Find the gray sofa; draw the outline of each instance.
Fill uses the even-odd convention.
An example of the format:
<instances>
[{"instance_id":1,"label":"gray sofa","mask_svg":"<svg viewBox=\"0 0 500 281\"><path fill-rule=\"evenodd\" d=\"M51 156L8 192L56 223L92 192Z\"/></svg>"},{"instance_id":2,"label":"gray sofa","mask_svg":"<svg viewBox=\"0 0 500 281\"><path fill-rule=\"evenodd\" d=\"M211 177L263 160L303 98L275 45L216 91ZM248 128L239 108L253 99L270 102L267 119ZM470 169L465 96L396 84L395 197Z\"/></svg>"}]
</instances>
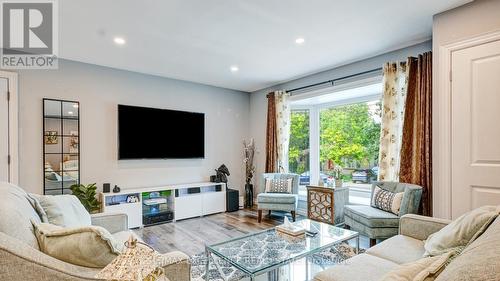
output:
<instances>
[{"instance_id":1,"label":"gray sofa","mask_svg":"<svg viewBox=\"0 0 500 281\"><path fill-rule=\"evenodd\" d=\"M438 231L451 221L409 214L400 218L399 234L382 242L363 253L347 260L345 263L334 266L316 275L314 281L377 281L386 273L404 264L414 262L422 258L424 251L424 242L430 234ZM498 217L479 238L473 242L458 256L437 276L436 281L447 281L451 280L458 281L500 280L500 217Z\"/></svg>"},{"instance_id":2,"label":"gray sofa","mask_svg":"<svg viewBox=\"0 0 500 281\"><path fill-rule=\"evenodd\" d=\"M40 217L33 207L33 200L22 188L0 181L0 280L47 281L61 280L68 281L97 280L93 278L100 269L82 267L67 263L47 255L40 251L31 221L41 223ZM180 252L173 252L163 255L161 262L169 281L190 281L190 265L188 256ZM120 214L105 215L104 214L92 215L92 224L104 227L119 241L126 241L133 232L128 230L126 215Z\"/></svg>"}]
</instances>

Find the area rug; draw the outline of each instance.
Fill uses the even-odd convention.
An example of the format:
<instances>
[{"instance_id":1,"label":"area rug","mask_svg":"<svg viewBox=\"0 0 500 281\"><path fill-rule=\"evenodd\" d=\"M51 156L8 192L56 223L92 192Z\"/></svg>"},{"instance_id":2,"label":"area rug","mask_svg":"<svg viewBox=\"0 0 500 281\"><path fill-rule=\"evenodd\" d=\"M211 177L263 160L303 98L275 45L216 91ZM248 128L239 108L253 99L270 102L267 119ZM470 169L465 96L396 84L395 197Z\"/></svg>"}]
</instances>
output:
<instances>
[{"instance_id":1,"label":"area rug","mask_svg":"<svg viewBox=\"0 0 500 281\"><path fill-rule=\"evenodd\" d=\"M317 254L311 256L310 261L315 264L323 266L330 266L341 263L346 260L356 255L354 248L345 243L342 243ZM209 272L209 280L214 281L224 281L214 263L216 262L224 273L226 280L235 281L240 280L246 277L244 273L233 267L225 261L220 259L211 257ZM200 281L205 280L206 269L206 256L204 252L191 257L191 275L193 281Z\"/></svg>"}]
</instances>

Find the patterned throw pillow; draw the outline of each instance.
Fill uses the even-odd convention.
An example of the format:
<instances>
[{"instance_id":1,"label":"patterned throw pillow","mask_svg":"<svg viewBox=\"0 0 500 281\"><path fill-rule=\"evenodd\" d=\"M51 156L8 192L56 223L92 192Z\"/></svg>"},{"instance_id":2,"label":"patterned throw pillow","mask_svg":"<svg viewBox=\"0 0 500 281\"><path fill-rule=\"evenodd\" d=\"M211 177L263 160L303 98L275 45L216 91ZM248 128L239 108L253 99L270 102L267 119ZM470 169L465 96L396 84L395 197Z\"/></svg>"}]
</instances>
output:
<instances>
[{"instance_id":1,"label":"patterned throw pillow","mask_svg":"<svg viewBox=\"0 0 500 281\"><path fill-rule=\"evenodd\" d=\"M371 206L385 211L395 213L393 214L399 215L399 212L404 192L396 193L391 192L383 189L376 185L373 192Z\"/></svg>"},{"instance_id":2,"label":"patterned throw pillow","mask_svg":"<svg viewBox=\"0 0 500 281\"><path fill-rule=\"evenodd\" d=\"M266 179L265 186L265 192L268 193L292 193L292 179Z\"/></svg>"}]
</instances>

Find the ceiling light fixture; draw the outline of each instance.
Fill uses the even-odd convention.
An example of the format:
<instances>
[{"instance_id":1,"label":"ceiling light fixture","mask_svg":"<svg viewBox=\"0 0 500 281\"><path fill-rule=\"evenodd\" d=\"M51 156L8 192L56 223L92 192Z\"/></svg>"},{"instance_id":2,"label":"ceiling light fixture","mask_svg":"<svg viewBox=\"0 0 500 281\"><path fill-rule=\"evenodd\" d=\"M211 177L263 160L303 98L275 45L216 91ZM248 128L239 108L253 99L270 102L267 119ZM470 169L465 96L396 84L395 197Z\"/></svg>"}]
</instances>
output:
<instances>
[{"instance_id":1,"label":"ceiling light fixture","mask_svg":"<svg viewBox=\"0 0 500 281\"><path fill-rule=\"evenodd\" d=\"M300 37L296 39L295 42L295 43L300 45L304 43L305 41L305 39L301 37Z\"/></svg>"},{"instance_id":2,"label":"ceiling light fixture","mask_svg":"<svg viewBox=\"0 0 500 281\"><path fill-rule=\"evenodd\" d=\"M124 38L120 37L115 37L114 39L114 43L118 45L124 45L126 42Z\"/></svg>"},{"instance_id":3,"label":"ceiling light fixture","mask_svg":"<svg viewBox=\"0 0 500 281\"><path fill-rule=\"evenodd\" d=\"M237 72L239 70L238 66L231 66L230 68L231 72Z\"/></svg>"},{"instance_id":4,"label":"ceiling light fixture","mask_svg":"<svg viewBox=\"0 0 500 281\"><path fill-rule=\"evenodd\" d=\"M68 111L69 116L70 115L73 115L73 112L72 111Z\"/></svg>"},{"instance_id":5,"label":"ceiling light fixture","mask_svg":"<svg viewBox=\"0 0 500 281\"><path fill-rule=\"evenodd\" d=\"M78 104L73 104L73 108L78 108L79 107Z\"/></svg>"}]
</instances>

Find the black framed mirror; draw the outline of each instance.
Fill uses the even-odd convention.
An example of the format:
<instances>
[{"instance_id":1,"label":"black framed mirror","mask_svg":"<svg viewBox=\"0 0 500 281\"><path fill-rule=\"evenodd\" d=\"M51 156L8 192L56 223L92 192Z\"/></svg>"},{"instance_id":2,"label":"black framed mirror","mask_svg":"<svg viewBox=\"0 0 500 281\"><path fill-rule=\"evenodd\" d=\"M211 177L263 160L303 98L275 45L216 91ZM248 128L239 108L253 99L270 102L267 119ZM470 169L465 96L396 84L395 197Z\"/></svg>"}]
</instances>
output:
<instances>
[{"instance_id":1,"label":"black framed mirror","mask_svg":"<svg viewBox=\"0 0 500 281\"><path fill-rule=\"evenodd\" d=\"M80 104L76 101L61 100L44 98L43 101L43 169L44 179L43 184L44 194L48 195L71 194L70 186L80 183Z\"/></svg>"}]
</instances>

